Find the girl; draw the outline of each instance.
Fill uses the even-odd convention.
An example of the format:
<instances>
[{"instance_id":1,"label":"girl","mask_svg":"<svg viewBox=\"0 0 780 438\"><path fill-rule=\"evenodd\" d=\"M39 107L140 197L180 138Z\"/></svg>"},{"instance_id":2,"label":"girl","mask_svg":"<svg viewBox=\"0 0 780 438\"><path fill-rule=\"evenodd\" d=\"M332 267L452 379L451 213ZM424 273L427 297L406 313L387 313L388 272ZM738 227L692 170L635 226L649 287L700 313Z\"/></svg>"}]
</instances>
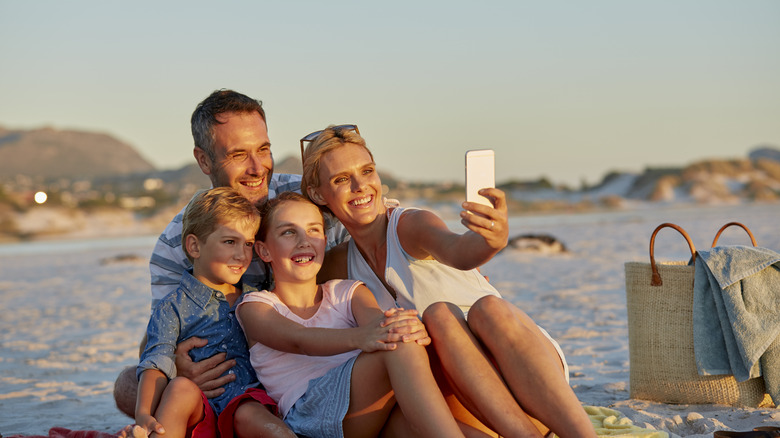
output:
<instances>
[{"instance_id":1,"label":"girl","mask_svg":"<svg viewBox=\"0 0 780 438\"><path fill-rule=\"evenodd\" d=\"M322 278L354 278L366 283L383 309L398 306L423 312L423 320L445 375L439 382L443 389L450 385L457 396L448 398L459 418L465 420L463 407L501 436L541 436L551 430L563 437L596 437L595 432L588 417L568 383L566 365L558 345L522 311L501 297L476 269L489 260L506 245L508 234L507 211L504 193L497 189L482 189L479 194L492 199L493 207L467 202L463 204L462 223L470 230L463 234L452 233L440 218L429 211L386 207L382 197L382 185L371 153L354 125L344 125L309 134L301 142L311 141L303 156L303 191L317 204L328 208L349 231L352 240L328 254L328 264Z\"/></svg>"},{"instance_id":2,"label":"girl","mask_svg":"<svg viewBox=\"0 0 780 438\"><path fill-rule=\"evenodd\" d=\"M278 402L286 423L298 434L307 436L370 437L385 433L401 434L395 427L403 426L400 415L393 410L396 400L416 434L427 437L458 437L463 435L449 410L432 374L423 340L412 342L414 336L398 335L419 324L415 312L390 312L387 319L369 290L358 281L334 280L318 286L315 278L322 264L326 243L323 228L323 217L318 207L299 194L287 192L268 202L261 213L263 218L257 237L256 252L273 269L275 284L272 290L247 294L236 312L249 343L251 362L269 394Z\"/></svg>"}]
</instances>

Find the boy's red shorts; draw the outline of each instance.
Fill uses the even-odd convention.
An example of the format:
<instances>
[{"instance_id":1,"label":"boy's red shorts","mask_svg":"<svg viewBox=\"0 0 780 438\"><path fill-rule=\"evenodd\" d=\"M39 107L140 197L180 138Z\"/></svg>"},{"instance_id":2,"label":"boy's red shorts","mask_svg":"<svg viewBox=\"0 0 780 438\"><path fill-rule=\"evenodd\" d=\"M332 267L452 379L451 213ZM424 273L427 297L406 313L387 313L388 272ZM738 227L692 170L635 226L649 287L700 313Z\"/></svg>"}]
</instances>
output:
<instances>
[{"instance_id":1,"label":"boy's red shorts","mask_svg":"<svg viewBox=\"0 0 780 438\"><path fill-rule=\"evenodd\" d=\"M209 402L205 394L201 391L202 402L204 409L204 419L199 422L192 431L191 436L193 438L217 438L217 417Z\"/></svg>"},{"instance_id":2,"label":"boy's red shorts","mask_svg":"<svg viewBox=\"0 0 780 438\"><path fill-rule=\"evenodd\" d=\"M219 416L218 421L218 429L220 438L233 438L234 434L233 429L235 412L241 403L250 400L254 400L264 405L275 416L279 417L279 411L276 402L268 395L264 389L254 388L250 388L240 395L231 400ZM193 438L199 438L193 433Z\"/></svg>"}]
</instances>

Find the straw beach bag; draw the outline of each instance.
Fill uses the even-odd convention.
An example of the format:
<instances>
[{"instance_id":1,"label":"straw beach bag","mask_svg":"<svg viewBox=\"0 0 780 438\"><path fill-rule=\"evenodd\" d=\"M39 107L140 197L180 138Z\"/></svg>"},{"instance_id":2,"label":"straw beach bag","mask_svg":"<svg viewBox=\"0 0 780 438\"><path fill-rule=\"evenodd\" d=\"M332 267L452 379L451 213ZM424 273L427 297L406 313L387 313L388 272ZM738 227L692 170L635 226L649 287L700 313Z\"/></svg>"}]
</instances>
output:
<instances>
[{"instance_id":1,"label":"straw beach bag","mask_svg":"<svg viewBox=\"0 0 780 438\"><path fill-rule=\"evenodd\" d=\"M650 263L628 262L625 266L629 339L630 371L630 397L666 403L687 404L719 404L754 407L771 406L771 399L766 395L763 378L759 377L738 383L732 375L699 376L695 362L693 340L693 298L695 246L686 232L676 224L664 223L656 228L650 239ZM668 227L678 231L687 241L692 256L691 263L680 261L660 264L655 262L654 251L655 237L660 230ZM714 239L713 246L724 229L732 225L742 225L756 245L751 232L740 223L730 223L723 226Z\"/></svg>"}]
</instances>

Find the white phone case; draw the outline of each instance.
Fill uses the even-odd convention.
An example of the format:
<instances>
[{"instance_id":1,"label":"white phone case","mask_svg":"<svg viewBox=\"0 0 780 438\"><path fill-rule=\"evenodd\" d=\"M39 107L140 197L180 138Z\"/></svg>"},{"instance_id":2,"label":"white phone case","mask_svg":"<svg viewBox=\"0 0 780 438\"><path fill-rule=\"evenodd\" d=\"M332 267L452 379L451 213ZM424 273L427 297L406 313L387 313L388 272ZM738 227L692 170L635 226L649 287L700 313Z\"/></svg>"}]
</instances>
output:
<instances>
[{"instance_id":1,"label":"white phone case","mask_svg":"<svg viewBox=\"0 0 780 438\"><path fill-rule=\"evenodd\" d=\"M470 150L466 152L465 160L466 174L466 201L479 203L493 207L488 199L476 193L483 188L491 188L495 187L494 151L490 149L484 150Z\"/></svg>"}]
</instances>

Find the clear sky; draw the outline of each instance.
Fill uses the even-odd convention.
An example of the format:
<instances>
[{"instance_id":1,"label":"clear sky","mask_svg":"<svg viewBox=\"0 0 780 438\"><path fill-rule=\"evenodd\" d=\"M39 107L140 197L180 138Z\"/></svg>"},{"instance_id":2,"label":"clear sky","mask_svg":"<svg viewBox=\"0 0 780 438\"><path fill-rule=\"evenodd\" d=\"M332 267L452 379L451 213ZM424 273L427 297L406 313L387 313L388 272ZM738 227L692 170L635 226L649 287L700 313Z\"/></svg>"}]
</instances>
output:
<instances>
[{"instance_id":1,"label":"clear sky","mask_svg":"<svg viewBox=\"0 0 780 438\"><path fill-rule=\"evenodd\" d=\"M682 165L704 158L737 158L761 143L780 146L780 0L532 1L243 1L42 1L0 0L0 126L25 129L45 126L107 132L133 145L158 168L171 168L194 162L188 120L196 104L216 88L232 88L264 101L276 159L299 153L298 139L331 123L357 123L381 167L401 178L420 181L463 180L463 155L467 149L495 148L498 181L546 177L559 184L597 183L608 170L640 171L647 166Z\"/></svg>"}]
</instances>

